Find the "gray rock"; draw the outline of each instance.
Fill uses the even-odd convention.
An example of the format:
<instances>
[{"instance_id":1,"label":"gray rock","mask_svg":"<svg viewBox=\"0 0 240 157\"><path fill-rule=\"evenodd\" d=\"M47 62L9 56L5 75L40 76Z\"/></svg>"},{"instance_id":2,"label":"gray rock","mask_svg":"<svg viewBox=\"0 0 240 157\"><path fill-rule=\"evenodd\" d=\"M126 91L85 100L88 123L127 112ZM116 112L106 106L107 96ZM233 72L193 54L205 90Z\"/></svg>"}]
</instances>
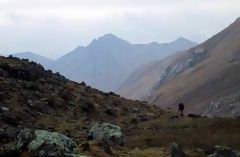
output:
<instances>
[{"instance_id":1,"label":"gray rock","mask_svg":"<svg viewBox=\"0 0 240 157\"><path fill-rule=\"evenodd\" d=\"M89 132L89 138L92 138L102 143L105 143L111 141L119 145L123 145L125 141L124 137L119 126L107 123L101 123L103 124L95 123L92 127Z\"/></svg>"},{"instance_id":2,"label":"gray rock","mask_svg":"<svg viewBox=\"0 0 240 157\"><path fill-rule=\"evenodd\" d=\"M212 152L212 153L207 156L209 157L240 157L240 152L238 151L227 147L221 146L216 145L215 147L214 145L214 152Z\"/></svg>"},{"instance_id":3,"label":"gray rock","mask_svg":"<svg viewBox=\"0 0 240 157\"><path fill-rule=\"evenodd\" d=\"M3 112L9 111L9 108L4 106L5 105L0 104L0 113L5 113Z\"/></svg>"},{"instance_id":4,"label":"gray rock","mask_svg":"<svg viewBox=\"0 0 240 157\"><path fill-rule=\"evenodd\" d=\"M8 111L10 109L8 107L0 106L0 109L3 111Z\"/></svg>"},{"instance_id":5,"label":"gray rock","mask_svg":"<svg viewBox=\"0 0 240 157\"><path fill-rule=\"evenodd\" d=\"M184 152L183 153L183 149L181 145L177 143L174 142L172 145L171 150L171 157L185 157L186 156Z\"/></svg>"},{"instance_id":6,"label":"gray rock","mask_svg":"<svg viewBox=\"0 0 240 157\"><path fill-rule=\"evenodd\" d=\"M132 112L135 113L140 113L142 111L138 108L136 107L132 109Z\"/></svg>"},{"instance_id":7,"label":"gray rock","mask_svg":"<svg viewBox=\"0 0 240 157\"><path fill-rule=\"evenodd\" d=\"M23 129L18 135L16 139L15 140L15 144L13 150L18 151L16 152L21 152L21 150L27 150L35 156L41 157L50 156L54 157L67 156L71 156L86 157L79 154L79 150L77 147L75 142L71 139L62 134L61 134L54 132L50 132L43 130L39 130Z\"/></svg>"}]
</instances>

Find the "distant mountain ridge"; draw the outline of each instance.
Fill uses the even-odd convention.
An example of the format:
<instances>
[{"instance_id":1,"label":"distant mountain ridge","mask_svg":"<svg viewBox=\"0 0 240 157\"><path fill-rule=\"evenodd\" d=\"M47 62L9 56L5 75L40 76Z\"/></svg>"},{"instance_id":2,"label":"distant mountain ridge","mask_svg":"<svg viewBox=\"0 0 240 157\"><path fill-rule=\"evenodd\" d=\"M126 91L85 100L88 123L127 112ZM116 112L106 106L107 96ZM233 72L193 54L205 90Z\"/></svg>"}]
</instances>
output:
<instances>
[{"instance_id":1,"label":"distant mountain ridge","mask_svg":"<svg viewBox=\"0 0 240 157\"><path fill-rule=\"evenodd\" d=\"M160 44L155 42L147 44L132 44L109 33L103 36L93 40L88 46L84 47L80 46L53 62L53 66L51 68L54 72L59 72L68 78L75 81L85 81L89 85L96 88L106 91L115 91L126 78L138 67L147 62L160 59L172 54L178 51L182 50L187 49L196 45L195 43L183 38L180 38L172 42Z\"/></svg>"},{"instance_id":2,"label":"distant mountain ridge","mask_svg":"<svg viewBox=\"0 0 240 157\"><path fill-rule=\"evenodd\" d=\"M240 20L238 19L228 27L203 43L186 51L178 53L160 61L146 65L138 69L123 85L118 91L122 96L130 98L143 99L162 107L172 107L176 108L178 103L183 102L186 104L186 112L191 112L200 114L211 117L235 117L240 116L240 88L239 84L240 76ZM146 88L144 92L141 90Z\"/></svg>"},{"instance_id":3,"label":"distant mountain ridge","mask_svg":"<svg viewBox=\"0 0 240 157\"><path fill-rule=\"evenodd\" d=\"M49 68L53 61L52 59L39 55L36 54L32 52L22 52L18 53L12 54L12 56L17 57L21 59L30 59L28 60L33 61L42 65L43 65L44 68L47 69Z\"/></svg>"},{"instance_id":4,"label":"distant mountain ridge","mask_svg":"<svg viewBox=\"0 0 240 157\"><path fill-rule=\"evenodd\" d=\"M55 60L50 59L30 52L27 52L12 54L16 57L29 59L30 61L34 61L43 65L46 69L50 69L55 72L59 72L69 79L80 82L84 81L89 85L96 88L106 91L115 91L127 78L135 69L144 64L150 61L158 60L163 58L176 52L187 49L196 45L196 43L181 37L172 42L166 43L161 43L154 42L146 44L132 44L127 41L120 38L110 33L103 36L93 40L89 45L85 47L81 46L77 47L72 51L66 54Z\"/></svg>"}]
</instances>

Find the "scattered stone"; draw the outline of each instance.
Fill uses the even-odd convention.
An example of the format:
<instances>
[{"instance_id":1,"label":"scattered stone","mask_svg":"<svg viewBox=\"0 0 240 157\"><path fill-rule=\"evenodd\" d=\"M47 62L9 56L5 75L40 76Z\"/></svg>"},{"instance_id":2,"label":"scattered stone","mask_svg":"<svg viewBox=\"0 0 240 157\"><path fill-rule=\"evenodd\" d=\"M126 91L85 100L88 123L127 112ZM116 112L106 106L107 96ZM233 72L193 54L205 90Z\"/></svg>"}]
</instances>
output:
<instances>
[{"instance_id":1,"label":"scattered stone","mask_svg":"<svg viewBox=\"0 0 240 157\"><path fill-rule=\"evenodd\" d=\"M90 149L89 143L83 143L85 144L81 144L82 151L89 151Z\"/></svg>"},{"instance_id":2,"label":"scattered stone","mask_svg":"<svg viewBox=\"0 0 240 157\"><path fill-rule=\"evenodd\" d=\"M86 102L80 103L79 106L81 109L83 111L88 113L93 112L96 110L96 106L93 102L87 101Z\"/></svg>"},{"instance_id":3,"label":"scattered stone","mask_svg":"<svg viewBox=\"0 0 240 157\"><path fill-rule=\"evenodd\" d=\"M108 107L105 112L107 114L111 116L117 117L119 115L118 112L119 112L117 108Z\"/></svg>"},{"instance_id":4,"label":"scattered stone","mask_svg":"<svg viewBox=\"0 0 240 157\"><path fill-rule=\"evenodd\" d=\"M134 118L131 119L130 123L133 124L137 124L138 123L138 119L134 117Z\"/></svg>"},{"instance_id":5,"label":"scattered stone","mask_svg":"<svg viewBox=\"0 0 240 157\"><path fill-rule=\"evenodd\" d=\"M80 84L80 85L85 86L86 86L86 84L83 80Z\"/></svg>"},{"instance_id":6,"label":"scattered stone","mask_svg":"<svg viewBox=\"0 0 240 157\"><path fill-rule=\"evenodd\" d=\"M14 116L8 115L3 115L2 118L2 120L11 125L16 126L18 125L18 122Z\"/></svg>"},{"instance_id":7,"label":"scattered stone","mask_svg":"<svg viewBox=\"0 0 240 157\"><path fill-rule=\"evenodd\" d=\"M112 153L113 155L113 152L108 142L104 141L106 142L101 143L102 146L105 152L111 155Z\"/></svg>"},{"instance_id":8,"label":"scattered stone","mask_svg":"<svg viewBox=\"0 0 240 157\"><path fill-rule=\"evenodd\" d=\"M171 157L185 157L186 156L184 152L183 153L183 149L181 145L177 143L174 142L172 145L171 150Z\"/></svg>"},{"instance_id":9,"label":"scattered stone","mask_svg":"<svg viewBox=\"0 0 240 157\"><path fill-rule=\"evenodd\" d=\"M0 112L8 111L9 109L10 108L6 107L0 105Z\"/></svg>"},{"instance_id":10,"label":"scattered stone","mask_svg":"<svg viewBox=\"0 0 240 157\"><path fill-rule=\"evenodd\" d=\"M90 129L88 137L98 141L102 143L106 142L110 142L111 141L119 145L123 145L125 141L124 137L119 126L107 123L103 123L101 124L95 123L91 129Z\"/></svg>"},{"instance_id":11,"label":"scattered stone","mask_svg":"<svg viewBox=\"0 0 240 157\"><path fill-rule=\"evenodd\" d=\"M171 116L171 119L178 119L180 117L178 115L175 115Z\"/></svg>"},{"instance_id":12,"label":"scattered stone","mask_svg":"<svg viewBox=\"0 0 240 157\"><path fill-rule=\"evenodd\" d=\"M201 115L195 114L188 114L187 116L190 118L201 118Z\"/></svg>"},{"instance_id":13,"label":"scattered stone","mask_svg":"<svg viewBox=\"0 0 240 157\"><path fill-rule=\"evenodd\" d=\"M120 97L121 96L111 91L107 94L114 96Z\"/></svg>"},{"instance_id":14,"label":"scattered stone","mask_svg":"<svg viewBox=\"0 0 240 157\"><path fill-rule=\"evenodd\" d=\"M194 148L194 150L190 153L192 157L193 156L196 157L194 156L199 157L205 157L206 155L204 150L200 148Z\"/></svg>"},{"instance_id":15,"label":"scattered stone","mask_svg":"<svg viewBox=\"0 0 240 157\"><path fill-rule=\"evenodd\" d=\"M208 157L240 157L240 153L239 151L226 147L217 145L215 146L214 147L214 148L211 152L207 153Z\"/></svg>"},{"instance_id":16,"label":"scattered stone","mask_svg":"<svg viewBox=\"0 0 240 157\"><path fill-rule=\"evenodd\" d=\"M138 120L138 121L143 122L144 121L148 121L150 118L148 115L143 114L139 115Z\"/></svg>"},{"instance_id":17,"label":"scattered stone","mask_svg":"<svg viewBox=\"0 0 240 157\"><path fill-rule=\"evenodd\" d=\"M132 111L134 113L140 113L142 111L138 108L133 108Z\"/></svg>"},{"instance_id":18,"label":"scattered stone","mask_svg":"<svg viewBox=\"0 0 240 157\"><path fill-rule=\"evenodd\" d=\"M43 130L42 130L23 129L18 135L16 139L15 140L15 144L13 150L17 151L19 153L26 150L31 153L35 156L42 157L50 156L54 157L69 156L86 157L79 154L79 150L77 147L75 142L71 139L62 134L61 134L54 132L50 132Z\"/></svg>"},{"instance_id":19,"label":"scattered stone","mask_svg":"<svg viewBox=\"0 0 240 157\"><path fill-rule=\"evenodd\" d=\"M44 113L49 113L50 115L51 111L51 110L49 106L48 107L48 102L40 101L36 101L28 100L28 104L31 109L37 111Z\"/></svg>"}]
</instances>

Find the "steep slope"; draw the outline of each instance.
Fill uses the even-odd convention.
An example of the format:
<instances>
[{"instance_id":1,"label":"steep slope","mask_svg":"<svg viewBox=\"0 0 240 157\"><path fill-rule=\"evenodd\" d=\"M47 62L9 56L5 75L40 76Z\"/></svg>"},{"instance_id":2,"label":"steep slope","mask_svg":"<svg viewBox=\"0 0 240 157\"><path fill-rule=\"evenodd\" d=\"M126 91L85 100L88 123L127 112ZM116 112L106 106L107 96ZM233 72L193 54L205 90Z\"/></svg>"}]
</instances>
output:
<instances>
[{"instance_id":1,"label":"steep slope","mask_svg":"<svg viewBox=\"0 0 240 157\"><path fill-rule=\"evenodd\" d=\"M77 81L83 81L92 86L99 89L106 91L112 91L116 90L119 85L138 67L146 62L162 58L167 56L179 50L184 50L197 44L187 40L183 38L180 38L173 42L169 43L161 44L157 43L143 44L132 44L115 36L111 34L107 34L104 36L94 40L86 47L79 47L67 54L56 60L51 68L54 71L59 72L68 78Z\"/></svg>"},{"instance_id":2,"label":"steep slope","mask_svg":"<svg viewBox=\"0 0 240 157\"><path fill-rule=\"evenodd\" d=\"M136 70L128 77L124 83L120 85L120 87L115 92L126 98L137 100L143 100L148 96L149 92L159 80L160 75L160 79L164 71L178 55L178 53L175 54L170 56L160 61L156 61L147 63L140 67Z\"/></svg>"},{"instance_id":3,"label":"steep slope","mask_svg":"<svg viewBox=\"0 0 240 157\"><path fill-rule=\"evenodd\" d=\"M240 111L239 93L240 87L239 83L240 77L240 19L237 19L234 23L224 30L198 46L190 49L189 51L179 53L175 59L160 69L161 73L157 72L158 76L158 81L155 81L154 85L149 92L151 94L145 99L148 101L162 107L176 107L179 102L185 102L187 112L202 113L200 114L211 116L240 116ZM160 60L159 65L164 64ZM147 74L149 78L152 77Z\"/></svg>"},{"instance_id":4,"label":"steep slope","mask_svg":"<svg viewBox=\"0 0 240 157\"><path fill-rule=\"evenodd\" d=\"M20 60L14 57L4 58L6 57L0 57L0 138L0 156L2 156L2 151L7 148L2 144L12 142L18 131L24 128L45 129L43 130L57 131L75 138L75 141L82 141L87 139L87 133L93 122L107 122L117 124L121 126L129 126L132 119L138 120L145 119L144 121L153 119L163 113L160 109L149 106L139 101L130 101L120 97L113 93L105 93L87 86L83 83L80 84L69 80L58 74L54 74L50 70L46 71L44 69L41 65L25 60Z\"/></svg>"},{"instance_id":5,"label":"steep slope","mask_svg":"<svg viewBox=\"0 0 240 157\"><path fill-rule=\"evenodd\" d=\"M17 57L21 59L30 59L28 60L33 61L40 64L44 66L44 68L48 69L53 61L53 60L50 59L46 57L38 55L34 53L30 52L22 52L18 53L12 54L12 56Z\"/></svg>"}]
</instances>

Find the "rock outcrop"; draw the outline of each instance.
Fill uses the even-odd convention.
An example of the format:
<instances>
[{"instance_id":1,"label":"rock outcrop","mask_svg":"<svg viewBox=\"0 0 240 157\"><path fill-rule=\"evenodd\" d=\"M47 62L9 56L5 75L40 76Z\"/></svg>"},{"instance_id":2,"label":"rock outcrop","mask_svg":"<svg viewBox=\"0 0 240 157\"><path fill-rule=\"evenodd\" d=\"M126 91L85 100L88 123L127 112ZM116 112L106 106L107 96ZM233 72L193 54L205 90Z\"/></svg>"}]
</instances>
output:
<instances>
[{"instance_id":1,"label":"rock outcrop","mask_svg":"<svg viewBox=\"0 0 240 157\"><path fill-rule=\"evenodd\" d=\"M79 149L78 149L76 144L73 140L62 134L61 134L54 132L50 132L43 130L39 130L23 129L18 135L15 141L15 144L13 150L20 152L26 150L31 153L35 156L42 157L50 156L54 157L67 156L71 156L86 157L79 154Z\"/></svg>"},{"instance_id":2,"label":"rock outcrop","mask_svg":"<svg viewBox=\"0 0 240 157\"><path fill-rule=\"evenodd\" d=\"M89 133L89 138L92 138L102 143L107 143L111 141L119 145L123 145L125 140L123 135L119 126L107 123L103 123L101 124L98 123L94 124Z\"/></svg>"},{"instance_id":3,"label":"rock outcrop","mask_svg":"<svg viewBox=\"0 0 240 157\"><path fill-rule=\"evenodd\" d=\"M209 154L208 157L240 157L240 152L238 151L227 147L221 146L216 145L213 150L215 150Z\"/></svg>"}]
</instances>

